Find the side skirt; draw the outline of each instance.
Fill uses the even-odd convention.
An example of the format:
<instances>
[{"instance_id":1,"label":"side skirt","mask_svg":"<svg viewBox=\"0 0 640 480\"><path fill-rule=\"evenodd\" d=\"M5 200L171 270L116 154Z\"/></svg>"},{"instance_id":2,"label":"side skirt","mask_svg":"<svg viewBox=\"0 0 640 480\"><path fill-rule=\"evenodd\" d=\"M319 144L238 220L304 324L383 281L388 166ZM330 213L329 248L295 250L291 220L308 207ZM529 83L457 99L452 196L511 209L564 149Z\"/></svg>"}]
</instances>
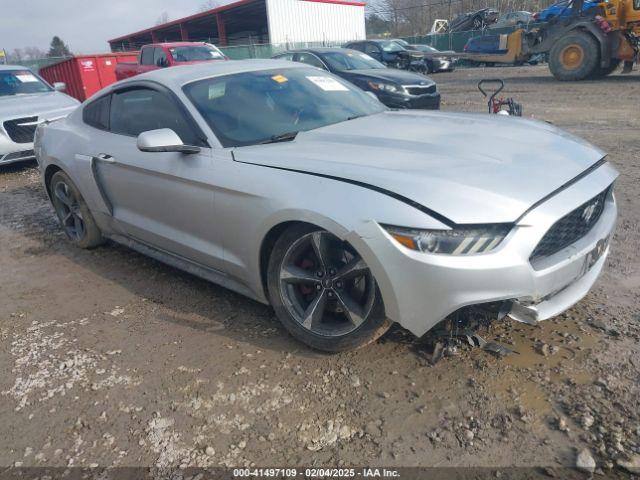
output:
<instances>
[{"instance_id":1,"label":"side skirt","mask_svg":"<svg viewBox=\"0 0 640 480\"><path fill-rule=\"evenodd\" d=\"M187 259L149 245L134 239L120 235L114 234L107 237L115 242L125 246L142 254L198 277L226 288L247 297L260 303L265 303L256 296L254 292L245 285L220 271L202 265Z\"/></svg>"}]
</instances>

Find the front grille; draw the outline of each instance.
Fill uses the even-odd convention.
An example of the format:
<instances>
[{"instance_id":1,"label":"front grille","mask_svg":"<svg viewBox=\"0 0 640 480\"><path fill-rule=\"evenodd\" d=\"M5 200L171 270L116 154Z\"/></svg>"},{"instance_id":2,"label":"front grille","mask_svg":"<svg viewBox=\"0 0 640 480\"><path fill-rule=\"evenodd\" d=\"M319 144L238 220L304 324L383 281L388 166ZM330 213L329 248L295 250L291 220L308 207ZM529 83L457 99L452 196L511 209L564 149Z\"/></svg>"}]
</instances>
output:
<instances>
[{"instance_id":1,"label":"front grille","mask_svg":"<svg viewBox=\"0 0 640 480\"><path fill-rule=\"evenodd\" d=\"M531 261L549 256L554 254L574 243L586 235L597 222L603 212L609 188L584 204L583 204L560 219L549 229L535 249L530 258Z\"/></svg>"},{"instance_id":2,"label":"front grille","mask_svg":"<svg viewBox=\"0 0 640 480\"><path fill-rule=\"evenodd\" d=\"M418 95L431 94L436 92L436 85L434 84L435 85L425 86L417 86L405 87L406 90L409 94L414 95Z\"/></svg>"},{"instance_id":3,"label":"front grille","mask_svg":"<svg viewBox=\"0 0 640 480\"><path fill-rule=\"evenodd\" d=\"M25 117L4 122L4 128L11 140L16 143L33 143L35 132L37 125L35 124L38 120L38 117ZM32 125L21 125L26 123L35 123Z\"/></svg>"},{"instance_id":4,"label":"front grille","mask_svg":"<svg viewBox=\"0 0 640 480\"><path fill-rule=\"evenodd\" d=\"M23 150L25 151L14 152L6 155L0 159L1 161L5 161L21 159L34 158L35 154L34 150Z\"/></svg>"}]
</instances>

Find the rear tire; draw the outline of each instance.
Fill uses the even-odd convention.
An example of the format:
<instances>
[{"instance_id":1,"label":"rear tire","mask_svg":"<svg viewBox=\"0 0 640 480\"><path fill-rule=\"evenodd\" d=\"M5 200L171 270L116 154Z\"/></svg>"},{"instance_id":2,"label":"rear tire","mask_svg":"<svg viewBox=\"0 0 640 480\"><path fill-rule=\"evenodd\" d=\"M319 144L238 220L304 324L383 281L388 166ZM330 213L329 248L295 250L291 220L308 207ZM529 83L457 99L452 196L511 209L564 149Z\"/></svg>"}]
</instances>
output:
<instances>
[{"instance_id":1,"label":"rear tire","mask_svg":"<svg viewBox=\"0 0 640 480\"><path fill-rule=\"evenodd\" d=\"M549 67L555 78L561 81L577 81L585 79L591 76L597 70L600 59L599 46L597 42L590 34L579 32L573 32L559 39L552 48L549 55Z\"/></svg>"},{"instance_id":2,"label":"rear tire","mask_svg":"<svg viewBox=\"0 0 640 480\"><path fill-rule=\"evenodd\" d=\"M617 59L612 59L610 65L607 67L598 67L594 73L592 74L592 78L596 79L605 77L615 72L618 68L620 66L621 60Z\"/></svg>"},{"instance_id":3,"label":"rear tire","mask_svg":"<svg viewBox=\"0 0 640 480\"><path fill-rule=\"evenodd\" d=\"M342 241L330 233L310 225L296 225L285 231L276 242L269 259L267 278L269 297L276 314L283 325L293 336L310 347L327 352L338 352L360 348L374 341L386 332L392 324L386 317L380 292L371 272L357 252L347 243Z\"/></svg>"},{"instance_id":4,"label":"rear tire","mask_svg":"<svg viewBox=\"0 0 640 480\"><path fill-rule=\"evenodd\" d=\"M59 171L52 176L50 183L50 189L52 202L60 223L68 238L77 246L84 249L90 249L101 245L104 241L101 232L94 219L89 209L76 186L66 173Z\"/></svg>"}]
</instances>

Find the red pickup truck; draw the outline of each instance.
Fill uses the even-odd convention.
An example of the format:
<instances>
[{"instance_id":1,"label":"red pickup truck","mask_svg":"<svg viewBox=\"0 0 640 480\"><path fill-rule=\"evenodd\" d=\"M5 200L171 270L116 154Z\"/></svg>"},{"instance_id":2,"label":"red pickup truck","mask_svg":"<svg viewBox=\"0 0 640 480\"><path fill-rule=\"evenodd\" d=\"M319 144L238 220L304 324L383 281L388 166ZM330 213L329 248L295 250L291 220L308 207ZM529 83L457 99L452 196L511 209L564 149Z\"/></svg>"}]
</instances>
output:
<instances>
[{"instance_id":1,"label":"red pickup truck","mask_svg":"<svg viewBox=\"0 0 640 480\"><path fill-rule=\"evenodd\" d=\"M117 64L115 73L117 80L122 80L128 78L150 71L168 67L212 61L227 60L229 59L214 45L202 42L175 42L173 43L165 43L151 44L143 46L139 53L137 62L123 62Z\"/></svg>"}]
</instances>

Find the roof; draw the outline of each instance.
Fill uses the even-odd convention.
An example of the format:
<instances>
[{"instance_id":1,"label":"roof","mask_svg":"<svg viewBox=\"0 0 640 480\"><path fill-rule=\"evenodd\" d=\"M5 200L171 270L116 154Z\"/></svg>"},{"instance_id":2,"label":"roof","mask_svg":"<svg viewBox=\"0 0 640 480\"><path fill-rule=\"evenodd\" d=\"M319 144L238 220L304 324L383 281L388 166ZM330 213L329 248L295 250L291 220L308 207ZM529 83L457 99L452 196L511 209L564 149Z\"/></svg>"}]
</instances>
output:
<instances>
[{"instance_id":1,"label":"roof","mask_svg":"<svg viewBox=\"0 0 640 480\"><path fill-rule=\"evenodd\" d=\"M219 76L247 72L271 69L285 68L289 69L294 68L308 68L308 65L287 61L271 59L253 59L249 60L240 60L215 62L186 65L178 67L155 70L147 73L136 76L118 83L119 85L140 80L153 80L176 89L180 89L184 85L199 80Z\"/></svg>"},{"instance_id":2,"label":"roof","mask_svg":"<svg viewBox=\"0 0 640 480\"><path fill-rule=\"evenodd\" d=\"M174 47L186 46L201 45L205 45L206 43L207 42L189 41L177 41L175 42L164 42L154 43L144 46L158 46L167 48Z\"/></svg>"},{"instance_id":3,"label":"roof","mask_svg":"<svg viewBox=\"0 0 640 480\"><path fill-rule=\"evenodd\" d=\"M206 17L235 7L254 2L255 0L240 0L209 10L171 21L135 32L112 39L108 41L109 43L127 40L132 37L151 33L153 31L179 25L182 23L197 19Z\"/></svg>"},{"instance_id":4,"label":"roof","mask_svg":"<svg viewBox=\"0 0 640 480\"><path fill-rule=\"evenodd\" d=\"M310 52L315 53L321 54L331 52L353 52L353 49L338 47L319 47L315 48L311 47L309 48L303 48L287 50L287 51L279 53L276 56L286 53Z\"/></svg>"}]
</instances>

